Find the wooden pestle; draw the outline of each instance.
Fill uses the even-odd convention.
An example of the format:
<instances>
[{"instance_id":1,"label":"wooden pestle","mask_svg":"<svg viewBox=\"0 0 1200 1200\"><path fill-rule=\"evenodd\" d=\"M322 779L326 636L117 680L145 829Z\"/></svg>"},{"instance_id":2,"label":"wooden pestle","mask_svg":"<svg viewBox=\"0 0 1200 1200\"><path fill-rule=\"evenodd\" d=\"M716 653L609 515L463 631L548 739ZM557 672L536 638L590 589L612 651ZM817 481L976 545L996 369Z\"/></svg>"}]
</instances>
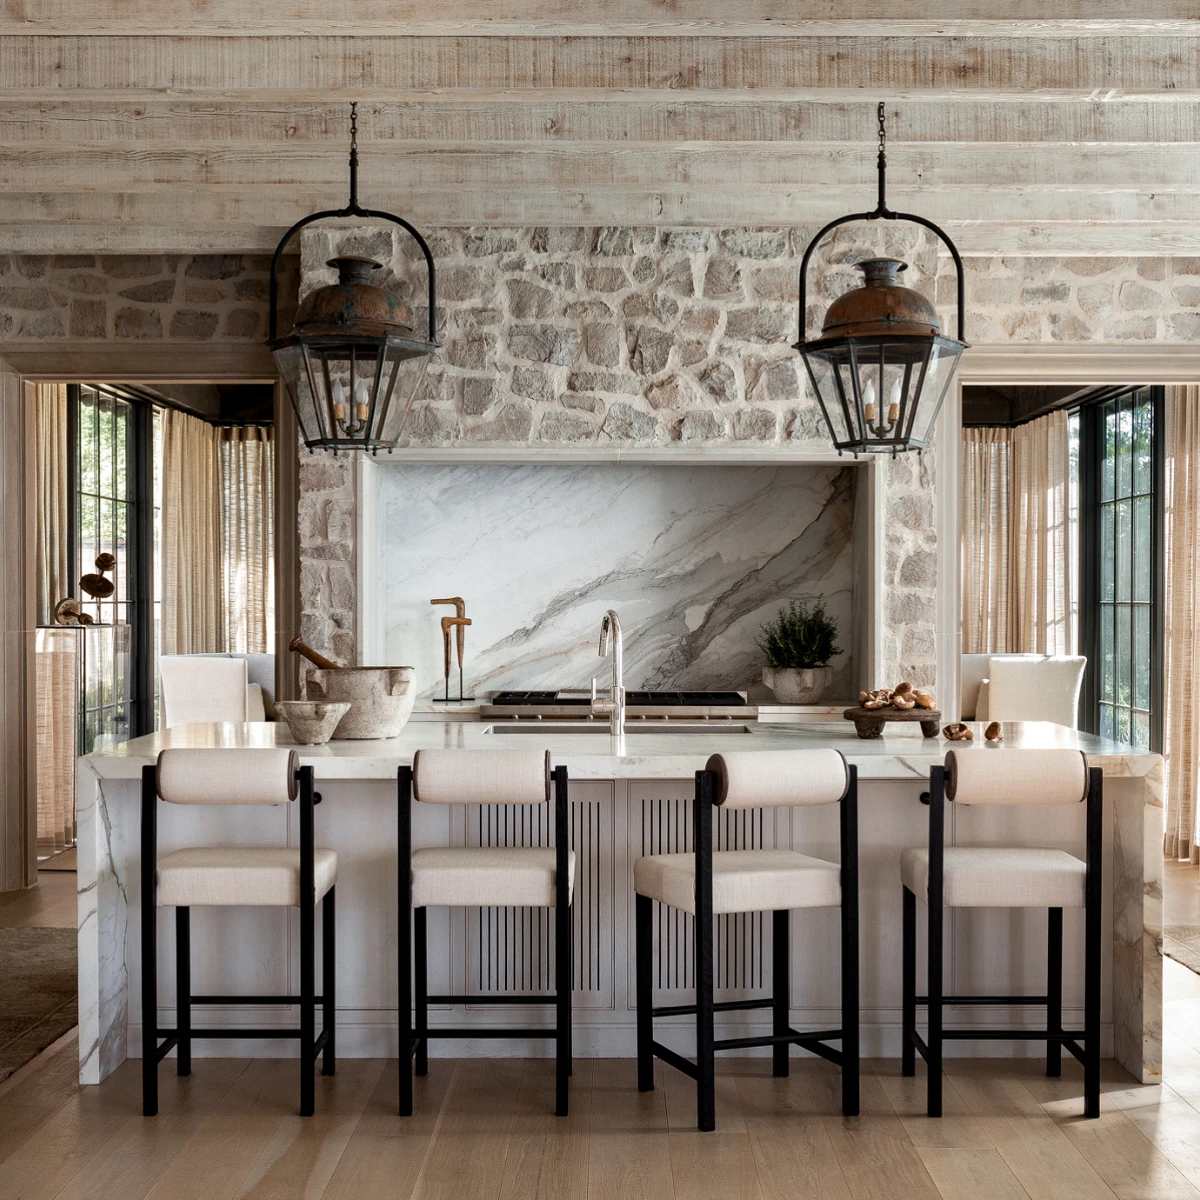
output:
<instances>
[{"instance_id":1,"label":"wooden pestle","mask_svg":"<svg viewBox=\"0 0 1200 1200\"><path fill-rule=\"evenodd\" d=\"M330 670L338 670L342 669L339 665L304 643L298 635L289 642L288 649L299 654L319 668Z\"/></svg>"}]
</instances>

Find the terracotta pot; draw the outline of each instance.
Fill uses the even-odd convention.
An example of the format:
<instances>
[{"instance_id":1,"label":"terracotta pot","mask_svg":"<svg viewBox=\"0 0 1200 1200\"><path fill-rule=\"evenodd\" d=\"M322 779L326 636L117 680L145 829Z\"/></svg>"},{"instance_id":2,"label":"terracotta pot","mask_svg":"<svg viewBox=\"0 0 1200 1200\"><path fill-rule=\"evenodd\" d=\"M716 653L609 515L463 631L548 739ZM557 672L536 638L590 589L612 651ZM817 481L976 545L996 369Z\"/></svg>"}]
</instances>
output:
<instances>
[{"instance_id":1,"label":"terracotta pot","mask_svg":"<svg viewBox=\"0 0 1200 1200\"><path fill-rule=\"evenodd\" d=\"M779 703L789 705L804 705L817 703L828 686L833 672L832 666L826 666L808 669L785 668L781 669L763 667L762 681L774 694Z\"/></svg>"},{"instance_id":2,"label":"terracotta pot","mask_svg":"<svg viewBox=\"0 0 1200 1200\"><path fill-rule=\"evenodd\" d=\"M312 669L306 675L306 696L311 701L350 701L351 708L339 723L333 735L334 739L375 739L396 737L404 727L413 709L416 693L413 666L395 667L359 667L336 669Z\"/></svg>"}]
</instances>

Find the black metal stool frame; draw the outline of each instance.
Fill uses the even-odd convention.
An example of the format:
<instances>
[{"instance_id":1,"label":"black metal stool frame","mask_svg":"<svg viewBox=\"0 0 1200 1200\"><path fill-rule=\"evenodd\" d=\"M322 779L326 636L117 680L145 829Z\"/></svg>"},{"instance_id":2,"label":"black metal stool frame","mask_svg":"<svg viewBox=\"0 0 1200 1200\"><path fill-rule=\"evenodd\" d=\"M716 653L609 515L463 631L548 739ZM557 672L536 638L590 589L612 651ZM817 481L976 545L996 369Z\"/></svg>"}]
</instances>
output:
<instances>
[{"instance_id":1,"label":"black metal stool frame","mask_svg":"<svg viewBox=\"0 0 1200 1200\"><path fill-rule=\"evenodd\" d=\"M1103 799L1103 773L1099 767L1089 767L1086 801L1085 963L1084 1030L1062 1030L1063 909L1048 908L1047 994L1029 996L961 996L944 994L943 972L944 914L945 766L931 767L930 791L921 799L929 804L928 972L927 996L916 993L916 895L905 886L903 892L902 1074L915 1076L915 1056L918 1051L928 1066L927 1114L931 1117L941 1117L943 1044L947 1040L1030 1040L1047 1042L1047 1076L1061 1075L1061 1049L1065 1047L1084 1067L1085 1118L1100 1117L1100 1031ZM1047 1008L1046 1030L980 1028L944 1029L944 1009L947 1004L974 1006L1040 1005ZM922 1039L916 1028L917 1006L927 1006L928 1034Z\"/></svg>"},{"instance_id":2,"label":"black metal stool frame","mask_svg":"<svg viewBox=\"0 0 1200 1200\"><path fill-rule=\"evenodd\" d=\"M693 811L696 907L694 925L697 1002L692 1005L653 1006L653 901L649 896L635 894L635 930L638 1086L640 1091L653 1091L655 1057L697 1081L697 1126L703 1132L715 1130L715 1052L772 1046L774 1077L789 1075L789 1046L795 1044L842 1068L842 1110L845 1115L859 1114L859 945L857 767L850 765L847 789L840 802L841 884L841 989L842 1023L839 1029L802 1032L790 1028L790 909L772 912L772 995L768 998L714 1002L712 882L712 811L715 805L716 774L698 770ZM764 1009L772 1009L772 1034L716 1040L714 1026L716 1012ZM696 1015L696 1058L693 1062L654 1039L654 1017ZM825 1044L840 1039L841 1051Z\"/></svg>"},{"instance_id":3,"label":"black metal stool frame","mask_svg":"<svg viewBox=\"0 0 1200 1200\"><path fill-rule=\"evenodd\" d=\"M321 1055L323 1075L335 1075L335 888L331 887L322 899L322 995L315 992L314 808L322 799L315 791L313 768L304 766L298 771L300 814L300 995L191 995L190 964L190 907L176 907L176 965L177 1021L175 1029L157 1026L157 767L145 766L142 775L141 842L142 1059L144 1116L158 1113L158 1063L176 1048L178 1076L191 1074L191 1041L202 1038L298 1038L300 1042L300 1116L312 1116L315 1108L314 1061ZM224 1029L191 1027L191 1004L232 1005L299 1004L301 1024L297 1030L237 1026ZM322 1008L322 1031L315 1034L315 1007Z\"/></svg>"},{"instance_id":4,"label":"black metal stool frame","mask_svg":"<svg viewBox=\"0 0 1200 1200\"><path fill-rule=\"evenodd\" d=\"M554 1038L556 1045L556 1116L567 1116L572 1059L571 1036L573 972L573 907L569 885L568 772L565 765L553 769L555 846L555 991L552 995L506 996L429 994L427 980L427 935L426 908L412 906L412 816L413 768L405 765L398 770L398 945L400 1062L399 1071L399 1115L413 1114L413 1074L428 1075L428 1042L434 1038ZM549 1027L428 1026L428 1005L437 1004L555 1005L555 1024Z\"/></svg>"}]
</instances>

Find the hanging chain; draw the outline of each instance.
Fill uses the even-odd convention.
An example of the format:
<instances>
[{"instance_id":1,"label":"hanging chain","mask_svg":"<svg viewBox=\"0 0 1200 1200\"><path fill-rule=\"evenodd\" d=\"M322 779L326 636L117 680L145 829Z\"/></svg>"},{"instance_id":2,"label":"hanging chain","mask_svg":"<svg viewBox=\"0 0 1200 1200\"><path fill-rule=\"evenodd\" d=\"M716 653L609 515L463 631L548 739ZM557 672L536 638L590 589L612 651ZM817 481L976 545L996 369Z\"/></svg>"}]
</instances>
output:
<instances>
[{"instance_id":1,"label":"hanging chain","mask_svg":"<svg viewBox=\"0 0 1200 1200\"><path fill-rule=\"evenodd\" d=\"M347 211L353 213L358 211L357 174L358 170L357 133L357 102L351 102L351 117L350 121L351 139L349 159L350 187L350 197Z\"/></svg>"},{"instance_id":2,"label":"hanging chain","mask_svg":"<svg viewBox=\"0 0 1200 1200\"><path fill-rule=\"evenodd\" d=\"M878 183L878 191L876 216L888 216L886 197L886 113L885 102L879 102L877 110L878 132L878 156L877 161Z\"/></svg>"}]
</instances>

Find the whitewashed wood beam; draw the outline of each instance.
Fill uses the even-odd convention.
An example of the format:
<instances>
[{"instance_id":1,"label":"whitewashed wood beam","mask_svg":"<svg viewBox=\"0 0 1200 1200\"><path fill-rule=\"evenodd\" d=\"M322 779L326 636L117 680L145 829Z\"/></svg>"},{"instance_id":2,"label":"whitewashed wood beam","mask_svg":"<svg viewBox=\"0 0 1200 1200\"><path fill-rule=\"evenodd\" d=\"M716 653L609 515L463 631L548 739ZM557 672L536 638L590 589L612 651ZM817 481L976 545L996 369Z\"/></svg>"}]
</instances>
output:
<instances>
[{"instance_id":1,"label":"whitewashed wood beam","mask_svg":"<svg viewBox=\"0 0 1200 1200\"><path fill-rule=\"evenodd\" d=\"M402 214L423 223L590 224L815 225L873 204L874 191L836 187L805 189L743 188L731 180L718 187L591 189L424 187L391 182L365 184L361 197L373 207ZM213 187L101 192L58 190L5 193L0 208L0 225L142 224L160 227L176 225L185 237L188 228L229 224L252 227L276 222L281 230L311 211L343 207L347 194L346 183L337 181L313 187ZM986 186L976 189L910 192L897 188L890 193L893 206L940 222L1017 224L1196 224L1196 194L1183 192L1063 191Z\"/></svg>"},{"instance_id":2,"label":"whitewashed wood beam","mask_svg":"<svg viewBox=\"0 0 1200 1200\"><path fill-rule=\"evenodd\" d=\"M833 188L871 202L877 170L872 145L834 146L803 142L774 144L654 145L599 144L470 146L391 143L362 156L359 178L364 189L382 189L394 180L417 183L423 188L520 188L598 191L657 188L782 188L797 192ZM346 148L334 143L291 143L284 154L275 148L226 143L197 146L157 142L56 146L53 155L31 143L0 145L0 193L68 188L77 191L175 190L181 187L255 189L267 196L276 185L286 189L333 187L346 173ZM889 148L889 188L897 197L956 189L1039 189L1057 192L1194 192L1200 189L1200 154L1153 146L1091 146L995 145L912 144Z\"/></svg>"},{"instance_id":3,"label":"whitewashed wood beam","mask_svg":"<svg viewBox=\"0 0 1200 1200\"><path fill-rule=\"evenodd\" d=\"M570 35L611 32L655 34L704 31L734 36L781 29L810 34L907 29L930 33L980 31L998 26L1015 31L1191 27L1197 12L1189 0L1142 0L1134 7L1125 0L958 0L844 0L835 6L821 0L690 0L685 7L651 0L606 0L602 6L551 0L529 0L520 6L500 6L493 0L460 0L451 7L432 0L359 0L333 5L317 0L276 0L254 12L251 21L241 0L208 0L203 4L172 0L10 0L2 10L0 32L164 34L243 34L249 24L259 34L390 33L401 27L415 35L497 34Z\"/></svg>"},{"instance_id":4,"label":"whitewashed wood beam","mask_svg":"<svg viewBox=\"0 0 1200 1200\"><path fill-rule=\"evenodd\" d=\"M0 93L45 97L72 92L146 93L165 92L247 93L275 91L282 95L315 90L366 98L465 89L594 96L612 90L638 89L671 93L737 90L798 95L839 88L883 97L905 93L1090 94L1196 94L1200 86L1200 36L994 37L581 37L577 38L427 37L43 37L13 34L0 39Z\"/></svg>"},{"instance_id":5,"label":"whitewashed wood beam","mask_svg":"<svg viewBox=\"0 0 1200 1200\"><path fill-rule=\"evenodd\" d=\"M466 90L456 96L403 103L370 102L360 106L359 142L366 148L377 142L539 143L842 142L870 148L875 128L875 100L763 100L754 92L733 93L722 99L697 99L685 93L666 101L635 98L552 101L513 96L481 103ZM331 142L344 145L348 132L348 106L314 95L287 101L56 99L35 102L6 100L0 88L0 143L176 142L181 144ZM889 141L894 147L909 143L1112 143L1157 144L1200 143L1200 105L1193 99L1128 100L1103 98L1040 100L930 97L889 102Z\"/></svg>"}]
</instances>

